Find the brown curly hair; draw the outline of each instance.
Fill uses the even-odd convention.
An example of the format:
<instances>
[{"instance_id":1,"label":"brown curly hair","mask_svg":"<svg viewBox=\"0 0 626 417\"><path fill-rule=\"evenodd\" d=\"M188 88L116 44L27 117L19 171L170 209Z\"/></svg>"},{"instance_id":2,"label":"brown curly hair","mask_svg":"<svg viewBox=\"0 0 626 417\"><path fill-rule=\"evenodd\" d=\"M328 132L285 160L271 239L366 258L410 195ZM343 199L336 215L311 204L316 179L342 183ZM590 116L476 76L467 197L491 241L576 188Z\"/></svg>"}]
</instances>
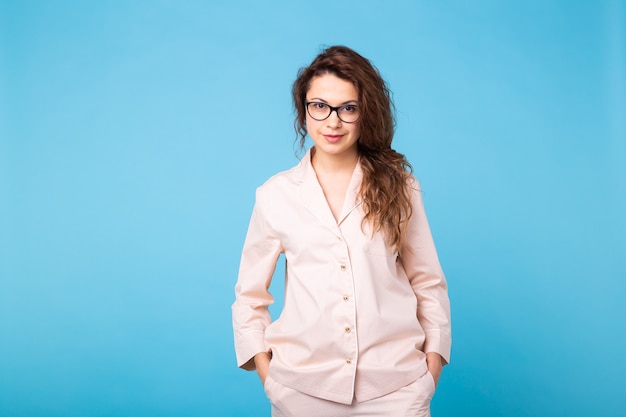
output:
<instances>
[{"instance_id":1,"label":"brown curly hair","mask_svg":"<svg viewBox=\"0 0 626 417\"><path fill-rule=\"evenodd\" d=\"M405 157L391 148L395 123L393 111L394 107L390 91L377 69L365 58L350 48L343 46L332 46L322 51L308 67L300 69L298 76L292 87L293 102L296 114L294 125L301 149L305 147L306 129L306 112L305 108L306 94L310 87L313 78L326 74L331 74L353 83L358 93L360 136L357 143L363 175L363 179L359 193L363 201L364 218L362 222L370 222L373 232L382 231L388 245L400 251L408 221L412 213L410 180L412 169Z\"/></svg>"}]
</instances>

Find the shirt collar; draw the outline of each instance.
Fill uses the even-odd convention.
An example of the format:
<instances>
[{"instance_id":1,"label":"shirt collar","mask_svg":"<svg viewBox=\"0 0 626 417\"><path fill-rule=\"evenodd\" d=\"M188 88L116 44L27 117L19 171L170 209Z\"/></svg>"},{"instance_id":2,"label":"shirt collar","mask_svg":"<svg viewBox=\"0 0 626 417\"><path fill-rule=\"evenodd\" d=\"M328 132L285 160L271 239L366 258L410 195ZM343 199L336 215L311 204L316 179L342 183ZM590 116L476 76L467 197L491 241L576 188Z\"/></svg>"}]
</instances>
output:
<instances>
[{"instance_id":1,"label":"shirt collar","mask_svg":"<svg viewBox=\"0 0 626 417\"><path fill-rule=\"evenodd\" d=\"M358 195L363 175L360 159L358 160L353 172L346 194L341 214L337 220L334 219L324 195L311 162L311 154L313 147L310 147L294 171L294 176L296 181L301 184L301 196L307 208L325 223L341 224L346 217L357 207L361 204L362 200Z\"/></svg>"}]
</instances>

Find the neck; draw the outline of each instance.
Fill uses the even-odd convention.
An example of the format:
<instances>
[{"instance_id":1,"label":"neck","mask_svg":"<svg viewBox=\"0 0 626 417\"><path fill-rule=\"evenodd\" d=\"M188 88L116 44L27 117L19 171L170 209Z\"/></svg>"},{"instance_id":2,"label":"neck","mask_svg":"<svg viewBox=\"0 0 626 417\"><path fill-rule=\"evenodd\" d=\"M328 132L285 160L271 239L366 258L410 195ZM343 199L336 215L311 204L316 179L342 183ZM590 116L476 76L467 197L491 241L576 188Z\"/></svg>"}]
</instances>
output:
<instances>
[{"instance_id":1,"label":"neck","mask_svg":"<svg viewBox=\"0 0 626 417\"><path fill-rule=\"evenodd\" d=\"M318 152L314 148L311 155L312 163L313 167L317 173L325 173L330 174L346 172L346 171L351 173L354 169L358 161L359 157L358 153L356 149L348 154L344 153L340 155L335 155Z\"/></svg>"}]
</instances>

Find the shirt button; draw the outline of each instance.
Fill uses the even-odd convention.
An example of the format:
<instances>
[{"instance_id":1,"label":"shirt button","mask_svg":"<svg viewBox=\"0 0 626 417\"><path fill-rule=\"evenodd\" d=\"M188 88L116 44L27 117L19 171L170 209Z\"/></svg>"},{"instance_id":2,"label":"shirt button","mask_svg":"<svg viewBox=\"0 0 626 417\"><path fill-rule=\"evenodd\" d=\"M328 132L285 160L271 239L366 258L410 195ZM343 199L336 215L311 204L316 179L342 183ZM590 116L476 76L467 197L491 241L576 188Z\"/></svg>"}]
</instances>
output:
<instances>
[{"instance_id":1,"label":"shirt button","mask_svg":"<svg viewBox=\"0 0 626 417\"><path fill-rule=\"evenodd\" d=\"M345 331L346 333L350 333L351 331L352 330L348 327L345 327Z\"/></svg>"},{"instance_id":2,"label":"shirt button","mask_svg":"<svg viewBox=\"0 0 626 417\"><path fill-rule=\"evenodd\" d=\"M343 296L343 301L347 302L349 299L350 298L346 295Z\"/></svg>"},{"instance_id":3,"label":"shirt button","mask_svg":"<svg viewBox=\"0 0 626 417\"><path fill-rule=\"evenodd\" d=\"M340 267L341 271L345 271L346 270L346 266L345 264L341 264Z\"/></svg>"},{"instance_id":4,"label":"shirt button","mask_svg":"<svg viewBox=\"0 0 626 417\"><path fill-rule=\"evenodd\" d=\"M352 363L351 359L346 359L346 364L348 364L348 365Z\"/></svg>"}]
</instances>

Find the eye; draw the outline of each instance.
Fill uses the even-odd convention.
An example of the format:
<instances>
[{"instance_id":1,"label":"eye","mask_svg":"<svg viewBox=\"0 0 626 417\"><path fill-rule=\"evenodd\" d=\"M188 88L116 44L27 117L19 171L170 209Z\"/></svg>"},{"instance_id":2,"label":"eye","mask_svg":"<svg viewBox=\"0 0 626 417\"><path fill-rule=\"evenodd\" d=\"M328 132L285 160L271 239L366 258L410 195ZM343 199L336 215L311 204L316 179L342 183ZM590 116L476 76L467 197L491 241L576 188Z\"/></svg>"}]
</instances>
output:
<instances>
[{"instance_id":1,"label":"eye","mask_svg":"<svg viewBox=\"0 0 626 417\"><path fill-rule=\"evenodd\" d=\"M343 106L343 110L348 113L355 113L359 110L358 109L356 105L345 105L347 106Z\"/></svg>"},{"instance_id":2,"label":"eye","mask_svg":"<svg viewBox=\"0 0 626 417\"><path fill-rule=\"evenodd\" d=\"M327 105L325 103L315 102L311 103L311 104L315 110L323 110L327 109Z\"/></svg>"}]
</instances>

